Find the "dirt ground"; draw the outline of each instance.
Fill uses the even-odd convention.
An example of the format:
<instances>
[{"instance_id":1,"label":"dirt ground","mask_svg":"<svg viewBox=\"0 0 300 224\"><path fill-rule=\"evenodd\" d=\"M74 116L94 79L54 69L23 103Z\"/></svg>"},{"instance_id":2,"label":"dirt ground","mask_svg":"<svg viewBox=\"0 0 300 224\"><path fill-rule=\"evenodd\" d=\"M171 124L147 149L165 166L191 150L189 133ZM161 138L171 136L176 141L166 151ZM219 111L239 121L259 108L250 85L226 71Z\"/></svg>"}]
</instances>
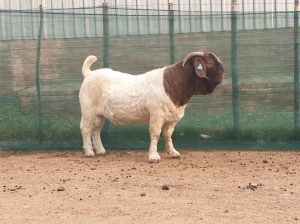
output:
<instances>
[{"instance_id":1,"label":"dirt ground","mask_svg":"<svg viewBox=\"0 0 300 224\"><path fill-rule=\"evenodd\" d=\"M181 159L170 159L166 153L161 153L162 161L157 164L151 164L147 162L147 150L135 151L125 150L121 152L111 151L104 155L86 159L81 151L54 151L14 152L0 151L0 223L5 224L18 223L87 223L192 223L295 223L300 223L300 152L254 151L181 151Z\"/></svg>"}]
</instances>

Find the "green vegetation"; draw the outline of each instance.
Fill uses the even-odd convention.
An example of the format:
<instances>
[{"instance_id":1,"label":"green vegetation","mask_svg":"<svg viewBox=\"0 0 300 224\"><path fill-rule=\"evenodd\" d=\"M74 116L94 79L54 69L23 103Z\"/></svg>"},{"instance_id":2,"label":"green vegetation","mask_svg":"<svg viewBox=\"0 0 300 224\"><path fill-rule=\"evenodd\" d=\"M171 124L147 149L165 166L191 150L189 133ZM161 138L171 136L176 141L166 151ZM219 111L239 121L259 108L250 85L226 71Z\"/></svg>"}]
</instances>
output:
<instances>
[{"instance_id":1,"label":"green vegetation","mask_svg":"<svg viewBox=\"0 0 300 224\"><path fill-rule=\"evenodd\" d=\"M215 144L223 145L224 147L229 146L235 142L243 142L262 143L266 144L271 143L287 143L293 141L293 112L273 112L271 113L242 113L240 116L240 135L238 141L235 139L232 128L232 115L228 113L221 113L217 114L211 113L196 115L187 115L179 122L173 135L174 144L178 147L183 148L211 148ZM36 114L28 111L22 111L11 105L0 108L0 148L2 143L6 143L7 148L17 143L21 144L23 148L30 147L34 145L43 148L81 148L81 136L79 127L80 123L80 115L76 116L67 114L64 116L44 116L42 120L42 142L38 143L38 119ZM109 148L147 148L149 144L148 124L144 124L124 126L116 126L108 122L103 127L102 136L104 145ZM163 148L164 140L159 142L159 147Z\"/></svg>"},{"instance_id":2,"label":"green vegetation","mask_svg":"<svg viewBox=\"0 0 300 224\"><path fill-rule=\"evenodd\" d=\"M290 140L293 136L293 112L275 112L271 113L263 112L259 112L255 113L240 113L240 133L239 140L252 140L257 141L261 140L268 141L283 141ZM232 119L232 114L227 113L221 114L217 114L209 113L207 114L201 114L201 116L191 115L185 117L181 123L179 123L177 129L186 131L191 134L191 132L195 132L194 135L198 135L202 134L209 135L211 139L220 140L233 140L235 139L232 128L233 124Z\"/></svg>"},{"instance_id":3,"label":"green vegetation","mask_svg":"<svg viewBox=\"0 0 300 224\"><path fill-rule=\"evenodd\" d=\"M7 105L0 108L0 141L25 141L23 142L37 141L37 134L39 123L37 114L30 111L22 111L15 107L11 105ZM44 142L51 141L55 142L64 141L71 141L75 139L81 138L79 128L79 118L74 116L56 116L52 117L46 116L42 118L42 138Z\"/></svg>"}]
</instances>

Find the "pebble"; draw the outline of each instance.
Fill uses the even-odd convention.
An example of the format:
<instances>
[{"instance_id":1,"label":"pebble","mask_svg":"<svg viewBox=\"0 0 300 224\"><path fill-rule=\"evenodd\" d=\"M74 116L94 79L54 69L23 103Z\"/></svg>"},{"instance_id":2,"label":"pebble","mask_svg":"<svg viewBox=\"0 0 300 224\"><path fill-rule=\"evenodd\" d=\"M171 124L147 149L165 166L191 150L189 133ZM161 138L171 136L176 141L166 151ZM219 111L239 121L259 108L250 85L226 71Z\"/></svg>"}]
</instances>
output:
<instances>
[{"instance_id":1,"label":"pebble","mask_svg":"<svg viewBox=\"0 0 300 224\"><path fill-rule=\"evenodd\" d=\"M61 187L57 188L57 191L64 191L65 189L65 187Z\"/></svg>"},{"instance_id":2,"label":"pebble","mask_svg":"<svg viewBox=\"0 0 300 224\"><path fill-rule=\"evenodd\" d=\"M167 185L163 185L162 188L162 190L169 190L169 186Z\"/></svg>"}]
</instances>

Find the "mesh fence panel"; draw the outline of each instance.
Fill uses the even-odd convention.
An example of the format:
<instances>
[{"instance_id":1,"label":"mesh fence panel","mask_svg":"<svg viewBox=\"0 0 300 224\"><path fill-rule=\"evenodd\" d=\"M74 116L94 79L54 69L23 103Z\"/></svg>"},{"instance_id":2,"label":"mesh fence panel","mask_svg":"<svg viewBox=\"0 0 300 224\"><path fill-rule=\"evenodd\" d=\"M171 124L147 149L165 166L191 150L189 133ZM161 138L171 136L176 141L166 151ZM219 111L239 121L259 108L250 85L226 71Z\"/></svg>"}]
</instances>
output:
<instances>
[{"instance_id":1,"label":"mesh fence panel","mask_svg":"<svg viewBox=\"0 0 300 224\"><path fill-rule=\"evenodd\" d=\"M166 10L162 12L142 10L138 15L130 10L113 8L99 7L88 13L81 9L71 9L58 13L51 11L0 11L1 22L0 63L1 68L0 97L0 149L80 149L82 144L79 126L81 117L78 95L83 78L81 72L82 63L88 55L96 55L98 60L91 69L106 67L132 74L139 74L183 60L184 56L193 51L212 51L224 62L225 74L224 82L210 95L193 97L187 108L185 117L179 122L173 135L174 145L178 148L211 149L299 149L299 83L298 18L297 13L292 12L232 14L186 13ZM103 144L107 148L147 148L149 144L148 124L115 126L107 121L102 131ZM162 138L159 147L163 148L164 142Z\"/></svg>"}]
</instances>

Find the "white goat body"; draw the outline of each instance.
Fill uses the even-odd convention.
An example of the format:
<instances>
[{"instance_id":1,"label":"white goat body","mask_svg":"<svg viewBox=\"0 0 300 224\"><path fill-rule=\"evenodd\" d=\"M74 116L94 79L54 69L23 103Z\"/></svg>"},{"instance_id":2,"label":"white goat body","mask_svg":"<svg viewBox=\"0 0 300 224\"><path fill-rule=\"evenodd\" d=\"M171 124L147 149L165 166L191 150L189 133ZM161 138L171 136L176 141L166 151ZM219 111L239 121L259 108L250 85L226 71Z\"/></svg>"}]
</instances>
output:
<instances>
[{"instance_id":1,"label":"white goat body","mask_svg":"<svg viewBox=\"0 0 300 224\"><path fill-rule=\"evenodd\" d=\"M157 143L162 130L166 141L165 142L166 151L173 157L178 157L181 155L174 149L171 136L174 130L176 123L184 116L184 112L190 97L195 94L208 94L212 92L217 85L221 83L223 75L223 66L217 57L211 53L194 52L186 56L183 62L179 62L173 65L162 68L156 69L140 75L132 75L105 68L91 71L90 67L96 60L96 56L89 56L85 61L82 68L84 79L79 94L82 116L80 127L82 132L83 146L86 156L94 156L93 147L97 155L105 152L100 136L100 132L106 118L115 124L122 125L140 123L149 121L149 129L151 141L149 151L149 162L160 162L160 157L157 151ZM176 99L180 96L183 99ZM193 61L189 62L192 57ZM201 71L198 70L200 65Z\"/></svg>"},{"instance_id":2,"label":"white goat body","mask_svg":"<svg viewBox=\"0 0 300 224\"><path fill-rule=\"evenodd\" d=\"M156 69L141 75L132 75L111 70L112 69L99 69L89 73L82 85L80 92L80 101L84 111L94 108L96 115L101 115L109 120L113 123L119 125L142 123L150 120L150 113L154 113L158 111L165 122L172 122L179 121L183 116L185 106L177 108L166 93L163 87L163 77L162 75L164 68L160 69Z\"/></svg>"}]
</instances>

